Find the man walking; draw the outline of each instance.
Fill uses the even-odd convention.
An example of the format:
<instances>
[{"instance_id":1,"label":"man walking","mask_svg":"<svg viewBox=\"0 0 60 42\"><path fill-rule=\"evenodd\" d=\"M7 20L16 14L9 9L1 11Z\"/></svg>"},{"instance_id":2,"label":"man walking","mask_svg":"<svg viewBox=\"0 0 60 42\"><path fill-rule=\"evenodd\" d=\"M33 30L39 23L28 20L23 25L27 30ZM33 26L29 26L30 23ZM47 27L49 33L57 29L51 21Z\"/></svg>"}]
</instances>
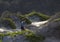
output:
<instances>
[{"instance_id":1,"label":"man walking","mask_svg":"<svg viewBox=\"0 0 60 42\"><path fill-rule=\"evenodd\" d=\"M21 21L21 30L25 30L25 21Z\"/></svg>"}]
</instances>

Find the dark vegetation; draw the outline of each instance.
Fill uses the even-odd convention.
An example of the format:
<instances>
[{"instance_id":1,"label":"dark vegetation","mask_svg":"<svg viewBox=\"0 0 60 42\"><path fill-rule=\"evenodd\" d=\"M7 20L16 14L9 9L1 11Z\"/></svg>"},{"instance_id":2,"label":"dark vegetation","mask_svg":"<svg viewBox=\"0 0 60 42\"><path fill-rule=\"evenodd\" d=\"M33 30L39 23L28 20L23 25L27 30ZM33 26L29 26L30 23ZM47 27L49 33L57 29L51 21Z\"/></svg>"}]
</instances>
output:
<instances>
[{"instance_id":1,"label":"dark vegetation","mask_svg":"<svg viewBox=\"0 0 60 42\"><path fill-rule=\"evenodd\" d=\"M24 20L27 24L31 24L31 21L26 17L22 15L20 15L17 17L21 19L19 20Z\"/></svg>"},{"instance_id":2,"label":"dark vegetation","mask_svg":"<svg viewBox=\"0 0 60 42\"><path fill-rule=\"evenodd\" d=\"M8 26L12 28L12 29L16 29L16 27L14 21L10 18L3 18L2 20L2 24L4 24L4 26Z\"/></svg>"},{"instance_id":3,"label":"dark vegetation","mask_svg":"<svg viewBox=\"0 0 60 42\"><path fill-rule=\"evenodd\" d=\"M34 11L30 13L25 15L27 17L34 16L35 15L41 18L42 21L46 20L50 18L50 16L37 12Z\"/></svg>"}]
</instances>

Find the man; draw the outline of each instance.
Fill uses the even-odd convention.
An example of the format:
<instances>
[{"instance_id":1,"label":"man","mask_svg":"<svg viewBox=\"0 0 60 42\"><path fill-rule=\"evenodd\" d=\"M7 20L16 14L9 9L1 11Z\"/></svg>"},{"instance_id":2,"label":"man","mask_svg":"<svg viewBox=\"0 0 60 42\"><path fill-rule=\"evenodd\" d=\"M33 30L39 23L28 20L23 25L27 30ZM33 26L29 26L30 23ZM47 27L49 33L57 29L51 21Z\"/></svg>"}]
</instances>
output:
<instances>
[{"instance_id":1,"label":"man","mask_svg":"<svg viewBox=\"0 0 60 42\"><path fill-rule=\"evenodd\" d=\"M25 30L25 21L21 21L21 30Z\"/></svg>"}]
</instances>

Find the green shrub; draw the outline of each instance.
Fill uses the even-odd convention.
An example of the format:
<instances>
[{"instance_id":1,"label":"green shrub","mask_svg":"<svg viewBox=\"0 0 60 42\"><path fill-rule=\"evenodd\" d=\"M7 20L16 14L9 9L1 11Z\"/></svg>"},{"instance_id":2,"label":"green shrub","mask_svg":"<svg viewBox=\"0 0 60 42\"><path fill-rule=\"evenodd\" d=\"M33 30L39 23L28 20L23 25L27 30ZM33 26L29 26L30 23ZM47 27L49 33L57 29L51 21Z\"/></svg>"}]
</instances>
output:
<instances>
[{"instance_id":1,"label":"green shrub","mask_svg":"<svg viewBox=\"0 0 60 42\"><path fill-rule=\"evenodd\" d=\"M21 15L17 17L21 19L19 20L24 20L27 24L31 24L31 22L28 18L23 15Z\"/></svg>"},{"instance_id":2,"label":"green shrub","mask_svg":"<svg viewBox=\"0 0 60 42\"><path fill-rule=\"evenodd\" d=\"M25 22L28 24L31 24L31 22L27 17Z\"/></svg>"},{"instance_id":3,"label":"green shrub","mask_svg":"<svg viewBox=\"0 0 60 42\"><path fill-rule=\"evenodd\" d=\"M8 32L4 34L5 33L0 33L0 37L8 36L15 37L17 35L22 35L26 37L25 40L28 40L30 42L39 42L44 40L45 38L45 37L41 35L37 35L33 33L33 32L29 30L24 30L26 31L18 31L12 32Z\"/></svg>"},{"instance_id":4,"label":"green shrub","mask_svg":"<svg viewBox=\"0 0 60 42\"><path fill-rule=\"evenodd\" d=\"M26 17L32 16L36 14L36 12L34 11L28 14L25 14Z\"/></svg>"},{"instance_id":5,"label":"green shrub","mask_svg":"<svg viewBox=\"0 0 60 42\"><path fill-rule=\"evenodd\" d=\"M28 40L30 42L39 42L44 40L45 38L45 37L41 35L37 35L32 32L33 31L27 30L23 30L25 31L18 31L12 32L8 32L4 34L5 33L0 33L0 37L8 36L15 37L17 35L22 35L26 37L25 40Z\"/></svg>"},{"instance_id":6,"label":"green shrub","mask_svg":"<svg viewBox=\"0 0 60 42\"><path fill-rule=\"evenodd\" d=\"M2 42L2 39L0 39L0 42Z\"/></svg>"},{"instance_id":7,"label":"green shrub","mask_svg":"<svg viewBox=\"0 0 60 42\"><path fill-rule=\"evenodd\" d=\"M7 21L9 26L13 29L17 29L16 28L14 21L10 18L4 18L2 19L2 23L3 25L5 21ZM6 25L6 24L5 23L5 25Z\"/></svg>"},{"instance_id":8,"label":"green shrub","mask_svg":"<svg viewBox=\"0 0 60 42\"><path fill-rule=\"evenodd\" d=\"M35 15L39 17L40 17L41 20L46 20L50 18L50 16L37 12L34 11L30 13L25 15L27 17Z\"/></svg>"},{"instance_id":9,"label":"green shrub","mask_svg":"<svg viewBox=\"0 0 60 42\"><path fill-rule=\"evenodd\" d=\"M42 18L42 20L46 20L50 18L50 16L44 14L38 13L39 14L35 14Z\"/></svg>"},{"instance_id":10,"label":"green shrub","mask_svg":"<svg viewBox=\"0 0 60 42\"><path fill-rule=\"evenodd\" d=\"M60 18L56 18L58 19L55 19L52 21L56 22L60 21Z\"/></svg>"},{"instance_id":11,"label":"green shrub","mask_svg":"<svg viewBox=\"0 0 60 42\"><path fill-rule=\"evenodd\" d=\"M13 37L17 35L25 35L25 33L30 33L32 31L28 30L24 30L22 31L18 31L12 32L0 33L0 37L9 36Z\"/></svg>"}]
</instances>

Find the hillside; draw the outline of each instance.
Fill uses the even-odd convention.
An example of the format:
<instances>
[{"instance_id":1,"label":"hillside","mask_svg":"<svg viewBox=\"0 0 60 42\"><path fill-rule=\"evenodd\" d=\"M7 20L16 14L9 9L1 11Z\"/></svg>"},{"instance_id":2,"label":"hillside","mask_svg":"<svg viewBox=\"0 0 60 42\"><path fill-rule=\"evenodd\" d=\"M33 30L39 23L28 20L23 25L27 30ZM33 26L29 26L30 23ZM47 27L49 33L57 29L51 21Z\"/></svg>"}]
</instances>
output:
<instances>
[{"instance_id":1,"label":"hillside","mask_svg":"<svg viewBox=\"0 0 60 42\"><path fill-rule=\"evenodd\" d=\"M25 15L20 15L20 14L19 15L11 15L11 14L7 15L5 13L6 17L2 17L0 21L0 24L2 23L3 24L2 27L0 27L0 37L2 38L0 39L1 42L5 42L6 41L6 42L20 42L21 41L21 42L60 42L60 28L59 27L60 27L60 13L58 13L57 14L50 17L46 15L40 13L39 15L38 13L35 12L34 14L32 14L30 13L30 14L28 14L27 15L25 14ZM20 23L20 21L23 18L26 20L27 19L26 23L29 23L26 25L28 27L23 31L20 28L18 28L18 26L16 26L16 25L19 25L20 26L20 24L17 23L17 21L15 21L16 18L19 22ZM28 19L26 17L32 16L32 17L35 16L35 17L38 16L39 17L40 16L40 19L42 18L42 20L39 20L39 22L35 20L34 18L31 18L31 20L33 20L34 19L35 21L30 21L30 19ZM8 27L5 27L3 25L8 26L8 24L5 23L5 22L9 23L9 25L12 27L10 29ZM14 16L18 16L18 18L14 17ZM13 19L12 17L14 17ZM20 20L18 20L20 18ZM14 20L13 22L12 20ZM13 16L11 17L11 16ZM27 16L25 17L25 16ZM49 19L49 18L51 18ZM14 23L15 23L15 24ZM17 23L17 24L16 23ZM15 24L16 24L16 25Z\"/></svg>"},{"instance_id":2,"label":"hillside","mask_svg":"<svg viewBox=\"0 0 60 42\"><path fill-rule=\"evenodd\" d=\"M60 42L60 0L0 0L0 42Z\"/></svg>"}]
</instances>

